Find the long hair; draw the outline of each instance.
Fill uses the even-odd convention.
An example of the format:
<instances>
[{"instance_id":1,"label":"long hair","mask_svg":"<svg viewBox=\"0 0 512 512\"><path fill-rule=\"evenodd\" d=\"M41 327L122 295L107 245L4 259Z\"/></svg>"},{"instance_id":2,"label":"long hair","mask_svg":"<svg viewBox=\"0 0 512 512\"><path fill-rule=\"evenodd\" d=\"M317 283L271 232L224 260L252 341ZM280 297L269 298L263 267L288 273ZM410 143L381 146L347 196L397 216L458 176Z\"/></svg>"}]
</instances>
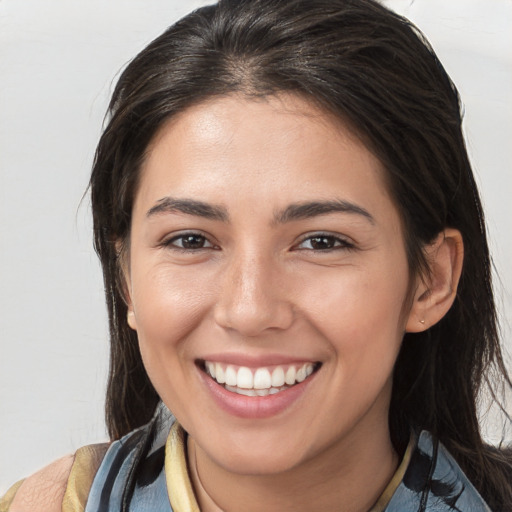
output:
<instances>
[{"instance_id":1,"label":"long hair","mask_svg":"<svg viewBox=\"0 0 512 512\"><path fill-rule=\"evenodd\" d=\"M429 430L445 444L492 507L512 502L511 467L501 451L485 448L479 429L477 403L482 386L496 374L510 386L500 348L491 280L491 269L483 211L462 136L459 94L423 35L408 21L372 0L220 0L218 4L195 10L158 37L131 62L118 80L108 111L108 123L98 146L91 179L95 247L102 262L110 323L111 357L106 406L107 426L113 440L149 420L159 400L141 361L136 334L127 325L120 261L129 239L132 207L140 169L150 142L166 120L192 105L214 97L235 93L255 98L285 92L298 94L340 118L383 163L391 195L403 221L410 275L424 274L428 268L422 248L448 226L461 231L465 248L464 264L455 304L441 321L423 333L406 334L396 363L389 419L393 443L400 452L408 438L411 427Z\"/></svg>"}]
</instances>

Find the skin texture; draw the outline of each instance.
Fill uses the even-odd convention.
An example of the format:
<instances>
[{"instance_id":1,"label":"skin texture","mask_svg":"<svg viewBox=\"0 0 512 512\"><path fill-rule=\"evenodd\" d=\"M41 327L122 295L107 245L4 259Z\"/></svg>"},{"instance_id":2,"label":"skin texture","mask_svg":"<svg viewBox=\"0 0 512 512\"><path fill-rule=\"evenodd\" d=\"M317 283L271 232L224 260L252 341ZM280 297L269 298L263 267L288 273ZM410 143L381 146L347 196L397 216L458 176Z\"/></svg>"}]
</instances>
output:
<instances>
[{"instance_id":1,"label":"skin texture","mask_svg":"<svg viewBox=\"0 0 512 512\"><path fill-rule=\"evenodd\" d=\"M68 478L73 463L74 457L70 455L57 460L25 480L18 490L9 510L12 512L32 512L36 510L42 512L60 512Z\"/></svg>"},{"instance_id":2,"label":"skin texture","mask_svg":"<svg viewBox=\"0 0 512 512\"><path fill-rule=\"evenodd\" d=\"M454 298L462 260L462 240L455 230L445 230L427 250L432 270L431 278L410 280L400 216L387 191L382 166L372 153L342 124L298 97L284 95L257 100L234 96L218 98L190 108L164 125L149 149L134 204L129 253L124 255L129 325L137 331L144 364L159 395L189 433L199 501L204 510L321 510L367 510L377 499L395 470L399 459L390 442L388 419L392 372L404 332L426 329L445 314ZM293 359L320 364L299 397L271 417L249 419L232 415L212 399L200 361L220 359L258 366ZM283 215L291 205L343 201L352 205L352 211L332 211L297 217ZM217 215L162 206L165 198L206 202ZM195 249L183 250L184 235L194 234Z\"/></svg>"}]
</instances>

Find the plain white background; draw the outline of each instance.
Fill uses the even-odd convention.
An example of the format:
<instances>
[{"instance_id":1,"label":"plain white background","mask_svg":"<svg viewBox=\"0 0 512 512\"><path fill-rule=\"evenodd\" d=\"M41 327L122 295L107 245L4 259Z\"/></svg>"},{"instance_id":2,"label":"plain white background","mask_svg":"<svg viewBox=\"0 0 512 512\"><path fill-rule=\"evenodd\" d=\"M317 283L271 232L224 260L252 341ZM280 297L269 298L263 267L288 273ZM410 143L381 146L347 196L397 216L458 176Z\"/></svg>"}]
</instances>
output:
<instances>
[{"instance_id":1,"label":"plain white background","mask_svg":"<svg viewBox=\"0 0 512 512\"><path fill-rule=\"evenodd\" d=\"M193 8L210 3L205 1L161 0L0 0L0 495L13 482L82 445L107 439L103 423L103 400L107 367L107 327L100 268L92 248L89 198L85 194L96 141L101 133L102 120L115 79L127 61L175 20ZM486 207L491 246L501 281L496 284L506 346L511 349L512 298L512 150L512 104L510 96L512 89L512 0L390 0L383 2L412 19L425 32L460 91L465 105L467 143ZM489 440L496 440L498 435L494 419L487 420Z\"/></svg>"}]
</instances>

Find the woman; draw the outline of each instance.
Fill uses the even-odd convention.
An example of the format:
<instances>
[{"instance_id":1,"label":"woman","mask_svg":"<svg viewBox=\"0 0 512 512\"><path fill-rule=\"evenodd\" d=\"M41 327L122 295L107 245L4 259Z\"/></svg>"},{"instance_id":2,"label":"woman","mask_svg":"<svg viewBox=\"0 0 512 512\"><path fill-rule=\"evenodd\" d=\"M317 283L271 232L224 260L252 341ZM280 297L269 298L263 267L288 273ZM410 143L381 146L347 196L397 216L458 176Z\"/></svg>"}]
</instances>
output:
<instances>
[{"instance_id":1,"label":"woman","mask_svg":"<svg viewBox=\"0 0 512 512\"><path fill-rule=\"evenodd\" d=\"M110 105L110 120L98 146L91 182L96 248L103 264L111 331L111 366L106 411L112 445L87 447L12 490L14 511L35 496L39 509L132 510L389 510L511 510L511 462L505 453L484 446L479 431L476 404L481 385L496 371L509 385L498 342L483 213L463 142L458 94L426 40L405 20L371 0L227 0L188 15L142 51L121 76Z\"/></svg>"}]
</instances>

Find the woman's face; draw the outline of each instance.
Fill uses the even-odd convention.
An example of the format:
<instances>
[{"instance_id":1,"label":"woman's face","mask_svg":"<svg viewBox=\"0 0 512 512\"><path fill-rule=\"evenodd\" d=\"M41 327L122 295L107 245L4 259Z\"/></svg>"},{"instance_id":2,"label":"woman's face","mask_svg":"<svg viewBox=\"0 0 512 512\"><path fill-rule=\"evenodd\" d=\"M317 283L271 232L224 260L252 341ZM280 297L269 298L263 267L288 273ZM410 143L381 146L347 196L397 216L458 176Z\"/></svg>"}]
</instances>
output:
<instances>
[{"instance_id":1,"label":"woman's face","mask_svg":"<svg viewBox=\"0 0 512 512\"><path fill-rule=\"evenodd\" d=\"M409 274L400 219L384 183L384 172L379 162L345 126L298 97L286 95L257 100L234 96L218 98L190 108L167 123L150 146L135 201L126 274L130 325L137 331L145 367L159 395L192 437L201 453L227 470L243 473L265 474L292 469L327 452L348 456L373 437L389 438L387 422L392 372L407 322Z\"/></svg>"}]
</instances>

